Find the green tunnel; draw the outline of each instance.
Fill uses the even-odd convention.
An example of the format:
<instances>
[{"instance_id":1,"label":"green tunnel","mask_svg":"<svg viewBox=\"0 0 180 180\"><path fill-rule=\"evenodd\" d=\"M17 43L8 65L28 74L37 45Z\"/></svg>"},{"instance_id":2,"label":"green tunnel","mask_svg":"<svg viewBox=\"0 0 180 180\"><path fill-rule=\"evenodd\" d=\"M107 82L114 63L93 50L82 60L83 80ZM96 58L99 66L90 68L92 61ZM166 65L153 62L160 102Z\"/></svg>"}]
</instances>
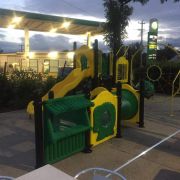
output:
<instances>
[{"instance_id":1,"label":"green tunnel","mask_svg":"<svg viewBox=\"0 0 180 180\"><path fill-rule=\"evenodd\" d=\"M122 89L122 97L121 112L121 116L122 120L128 120L132 118L134 116L135 116L138 110L138 101L135 95L130 91L126 89Z\"/></svg>"}]
</instances>

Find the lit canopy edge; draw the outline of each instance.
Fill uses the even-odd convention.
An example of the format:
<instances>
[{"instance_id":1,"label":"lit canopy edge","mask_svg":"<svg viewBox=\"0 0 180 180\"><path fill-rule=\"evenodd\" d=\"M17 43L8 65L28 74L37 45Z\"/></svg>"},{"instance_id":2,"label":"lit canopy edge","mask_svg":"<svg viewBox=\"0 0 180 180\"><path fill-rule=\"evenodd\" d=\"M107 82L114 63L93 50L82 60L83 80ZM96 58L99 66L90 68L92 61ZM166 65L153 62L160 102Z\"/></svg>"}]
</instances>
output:
<instances>
[{"instance_id":1,"label":"lit canopy edge","mask_svg":"<svg viewBox=\"0 0 180 180\"><path fill-rule=\"evenodd\" d=\"M22 21L13 28L16 29L26 29L26 28L31 31L49 32L51 28L55 28L57 29L56 33L69 34L79 35L80 34L84 34L90 31L92 35L102 34L103 32L103 27L104 23L102 22L86 20L72 18L56 16L54 15L50 15L35 13L19 11L4 9L0 9L0 27L3 28L7 28L10 23L12 22L12 18L16 16L17 17L22 17ZM62 28L62 24L65 22L70 22L71 24L69 28L68 29L64 28Z\"/></svg>"}]
</instances>

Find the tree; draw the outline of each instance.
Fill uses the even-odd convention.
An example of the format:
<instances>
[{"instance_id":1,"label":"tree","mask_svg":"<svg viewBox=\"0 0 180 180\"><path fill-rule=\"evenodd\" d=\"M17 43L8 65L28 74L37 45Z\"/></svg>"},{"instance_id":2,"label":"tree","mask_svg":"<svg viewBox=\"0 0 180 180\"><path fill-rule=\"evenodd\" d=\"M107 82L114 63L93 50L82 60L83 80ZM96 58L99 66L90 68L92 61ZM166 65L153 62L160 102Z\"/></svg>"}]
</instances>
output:
<instances>
[{"instance_id":1,"label":"tree","mask_svg":"<svg viewBox=\"0 0 180 180\"><path fill-rule=\"evenodd\" d=\"M147 3L150 0L103 0L104 2L106 22L104 27L105 33L105 37L104 39L105 41L113 52L114 56L113 63L113 81L115 82L116 61L116 54L123 43L123 41L126 36L126 26L127 26L129 21L129 17L132 13L133 12L133 8L129 6L129 3L132 2L139 2L143 5ZM160 0L161 2L162 3L163 3L169 0ZM180 0L174 0L174 2L176 2L180 1Z\"/></svg>"},{"instance_id":2,"label":"tree","mask_svg":"<svg viewBox=\"0 0 180 180\"><path fill-rule=\"evenodd\" d=\"M142 5L146 4L149 0L103 0L104 2L106 22L104 28L105 32L105 36L104 40L113 51L114 54L116 54L119 48L123 43L124 38L126 37L126 26L127 26L129 21L129 17L132 13L133 12L133 8L129 6L129 3L132 2L138 2L142 4ZM160 0L162 4L163 3L164 3L168 1L169 0ZM180 0L174 0L174 2L176 2L180 1Z\"/></svg>"},{"instance_id":3,"label":"tree","mask_svg":"<svg viewBox=\"0 0 180 180\"><path fill-rule=\"evenodd\" d=\"M171 49L173 49L173 46L171 44L167 44L169 45L164 47L164 48L157 51L157 58L158 62L162 62L167 61L171 59L177 55L175 51Z\"/></svg>"},{"instance_id":4,"label":"tree","mask_svg":"<svg viewBox=\"0 0 180 180\"><path fill-rule=\"evenodd\" d=\"M104 0L105 14L107 21L105 25L105 40L110 48L115 51L114 52L116 54L119 48L123 43L122 41L126 36L126 31L125 29L128 24L129 18L129 17L132 13L132 7L127 6L129 5L124 4L124 1L105 0Z\"/></svg>"}]
</instances>

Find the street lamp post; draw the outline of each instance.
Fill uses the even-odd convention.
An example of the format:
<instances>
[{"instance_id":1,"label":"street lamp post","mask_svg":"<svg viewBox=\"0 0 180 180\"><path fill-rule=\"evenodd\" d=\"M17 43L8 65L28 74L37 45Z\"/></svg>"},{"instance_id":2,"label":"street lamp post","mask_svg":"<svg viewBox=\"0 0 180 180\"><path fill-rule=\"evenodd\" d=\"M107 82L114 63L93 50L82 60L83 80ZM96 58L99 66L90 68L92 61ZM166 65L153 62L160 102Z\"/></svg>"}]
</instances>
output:
<instances>
[{"instance_id":1,"label":"street lamp post","mask_svg":"<svg viewBox=\"0 0 180 180\"><path fill-rule=\"evenodd\" d=\"M143 49L143 29L144 31L143 27L145 23L143 20L140 22L138 23L141 24L141 30L140 28L141 32L141 49ZM142 67L142 53L141 51L140 63L140 67Z\"/></svg>"}]
</instances>

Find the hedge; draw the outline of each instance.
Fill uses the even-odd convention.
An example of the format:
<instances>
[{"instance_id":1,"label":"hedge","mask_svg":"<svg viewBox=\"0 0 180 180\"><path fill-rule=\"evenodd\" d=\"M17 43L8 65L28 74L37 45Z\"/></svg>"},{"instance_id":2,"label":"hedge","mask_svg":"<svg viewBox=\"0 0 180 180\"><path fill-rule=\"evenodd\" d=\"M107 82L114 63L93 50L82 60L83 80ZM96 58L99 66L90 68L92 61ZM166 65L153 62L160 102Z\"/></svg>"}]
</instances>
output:
<instances>
[{"instance_id":1,"label":"hedge","mask_svg":"<svg viewBox=\"0 0 180 180\"><path fill-rule=\"evenodd\" d=\"M0 88L1 92L0 95L0 106L1 112L4 111L8 111L8 110L25 108L30 101L38 96L41 96L48 92L49 89L57 82L56 78L51 77L47 77L45 78L40 74L34 72L20 71L14 71L13 73L6 76L4 76L1 72L0 75Z\"/></svg>"}]
</instances>

